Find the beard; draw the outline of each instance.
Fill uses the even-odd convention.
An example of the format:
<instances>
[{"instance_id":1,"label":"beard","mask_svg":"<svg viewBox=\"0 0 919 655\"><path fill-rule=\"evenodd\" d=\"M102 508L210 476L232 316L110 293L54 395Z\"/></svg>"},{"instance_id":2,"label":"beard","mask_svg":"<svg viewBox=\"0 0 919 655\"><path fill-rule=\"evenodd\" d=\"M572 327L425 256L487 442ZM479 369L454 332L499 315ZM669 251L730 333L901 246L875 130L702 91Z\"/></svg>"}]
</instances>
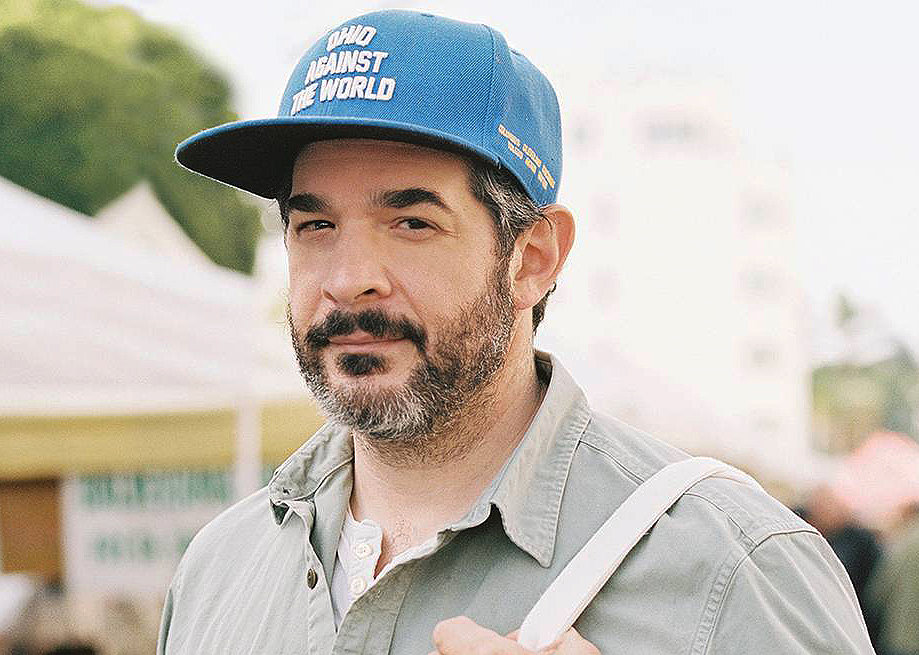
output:
<instances>
[{"instance_id":1,"label":"beard","mask_svg":"<svg viewBox=\"0 0 919 655\"><path fill-rule=\"evenodd\" d=\"M402 451L408 448L415 458L432 452L434 435L444 433L466 418L486 415L491 395L490 384L506 362L515 315L508 277L509 261L502 261L490 275L482 294L441 321L438 332L432 338L423 326L403 316L395 316L375 308L353 313L333 310L321 321L301 332L295 325L289 306L288 316L294 348L302 375L319 406L328 417L366 436L370 444ZM374 374L388 372L390 364L385 356L367 353L343 353L333 362L339 372L351 378L353 384L332 385L322 354L332 338L347 335L358 329L376 338L406 339L415 346L419 358L401 385L386 387L374 386L371 379ZM464 446L454 434L453 455ZM367 384L360 384L362 378L367 378Z\"/></svg>"}]
</instances>

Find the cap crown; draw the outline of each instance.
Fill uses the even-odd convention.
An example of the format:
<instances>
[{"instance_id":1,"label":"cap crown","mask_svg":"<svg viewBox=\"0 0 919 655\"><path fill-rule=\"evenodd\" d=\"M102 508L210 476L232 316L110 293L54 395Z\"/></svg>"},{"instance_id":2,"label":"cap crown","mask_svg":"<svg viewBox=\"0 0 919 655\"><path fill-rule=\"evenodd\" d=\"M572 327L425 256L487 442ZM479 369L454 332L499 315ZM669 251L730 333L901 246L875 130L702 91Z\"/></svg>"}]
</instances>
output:
<instances>
[{"instance_id":1,"label":"cap crown","mask_svg":"<svg viewBox=\"0 0 919 655\"><path fill-rule=\"evenodd\" d=\"M561 174L561 140L558 102L549 81L522 55L509 49L503 35L484 25L467 23L413 11L387 10L366 14L345 22L325 34L303 55L287 83L276 119L230 124L196 135L179 146L176 159L189 168L270 198L280 171L289 170L292 155L308 141L349 136L365 136L409 141L467 152L510 170L538 206L554 202ZM248 159L244 161L220 162L220 151Z\"/></svg>"}]
</instances>

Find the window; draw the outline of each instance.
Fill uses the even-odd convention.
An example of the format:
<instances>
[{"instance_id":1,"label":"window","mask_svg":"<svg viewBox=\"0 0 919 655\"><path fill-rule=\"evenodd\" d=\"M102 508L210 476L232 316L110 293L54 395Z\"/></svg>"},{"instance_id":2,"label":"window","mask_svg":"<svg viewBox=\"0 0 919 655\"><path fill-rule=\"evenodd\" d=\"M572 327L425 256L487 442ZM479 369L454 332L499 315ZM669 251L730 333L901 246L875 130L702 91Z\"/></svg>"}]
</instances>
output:
<instances>
[{"instance_id":1,"label":"window","mask_svg":"<svg viewBox=\"0 0 919 655\"><path fill-rule=\"evenodd\" d=\"M783 221L782 209L777 199L773 196L763 191L746 194L741 201L739 209L739 219L742 224L751 228L760 228L779 224Z\"/></svg>"},{"instance_id":2,"label":"window","mask_svg":"<svg viewBox=\"0 0 919 655\"><path fill-rule=\"evenodd\" d=\"M683 118L675 118L667 120L654 120L647 123L645 130L647 139L650 143L659 145L674 144L683 144L704 141L707 133L704 126L696 122Z\"/></svg>"},{"instance_id":3,"label":"window","mask_svg":"<svg viewBox=\"0 0 919 655\"><path fill-rule=\"evenodd\" d=\"M782 276L778 271L765 268L751 268L741 273L739 282L742 296L747 299L762 300L776 298L780 296L782 288Z\"/></svg>"},{"instance_id":4,"label":"window","mask_svg":"<svg viewBox=\"0 0 919 655\"><path fill-rule=\"evenodd\" d=\"M746 358L752 368L762 369L774 367L780 361L780 351L774 344L760 343L749 347Z\"/></svg>"}]
</instances>

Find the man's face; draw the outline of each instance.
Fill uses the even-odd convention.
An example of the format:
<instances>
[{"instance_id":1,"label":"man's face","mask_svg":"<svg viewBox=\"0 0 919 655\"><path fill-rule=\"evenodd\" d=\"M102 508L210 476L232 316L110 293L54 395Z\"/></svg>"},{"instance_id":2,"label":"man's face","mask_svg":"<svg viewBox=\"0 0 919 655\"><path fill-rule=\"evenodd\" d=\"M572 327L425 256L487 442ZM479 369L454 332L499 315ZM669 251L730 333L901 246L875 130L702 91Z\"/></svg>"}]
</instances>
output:
<instances>
[{"instance_id":1,"label":"man's face","mask_svg":"<svg viewBox=\"0 0 919 655\"><path fill-rule=\"evenodd\" d=\"M466 161L449 153L401 143L367 140L333 140L310 144L298 157L293 172L287 239L290 281L290 321L294 346L305 380L326 414L376 439L413 441L481 407L490 381L504 364L515 321L506 258L496 256L493 220L489 212L469 191Z\"/></svg>"}]
</instances>

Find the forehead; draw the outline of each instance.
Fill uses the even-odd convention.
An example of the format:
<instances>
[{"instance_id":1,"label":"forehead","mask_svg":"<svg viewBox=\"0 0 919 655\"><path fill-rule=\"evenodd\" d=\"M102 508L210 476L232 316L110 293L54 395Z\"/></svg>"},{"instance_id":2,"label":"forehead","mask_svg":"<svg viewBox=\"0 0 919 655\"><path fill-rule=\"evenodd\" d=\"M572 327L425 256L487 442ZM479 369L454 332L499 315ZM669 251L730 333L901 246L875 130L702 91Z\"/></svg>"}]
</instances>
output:
<instances>
[{"instance_id":1,"label":"forehead","mask_svg":"<svg viewBox=\"0 0 919 655\"><path fill-rule=\"evenodd\" d=\"M310 143L301 150L295 161L292 178L293 192L298 191L298 186L320 184L324 181L345 181L364 184L397 184L412 181L438 186L460 183L465 186L469 175L469 164L465 158L453 153L408 143L370 139L334 139Z\"/></svg>"}]
</instances>

